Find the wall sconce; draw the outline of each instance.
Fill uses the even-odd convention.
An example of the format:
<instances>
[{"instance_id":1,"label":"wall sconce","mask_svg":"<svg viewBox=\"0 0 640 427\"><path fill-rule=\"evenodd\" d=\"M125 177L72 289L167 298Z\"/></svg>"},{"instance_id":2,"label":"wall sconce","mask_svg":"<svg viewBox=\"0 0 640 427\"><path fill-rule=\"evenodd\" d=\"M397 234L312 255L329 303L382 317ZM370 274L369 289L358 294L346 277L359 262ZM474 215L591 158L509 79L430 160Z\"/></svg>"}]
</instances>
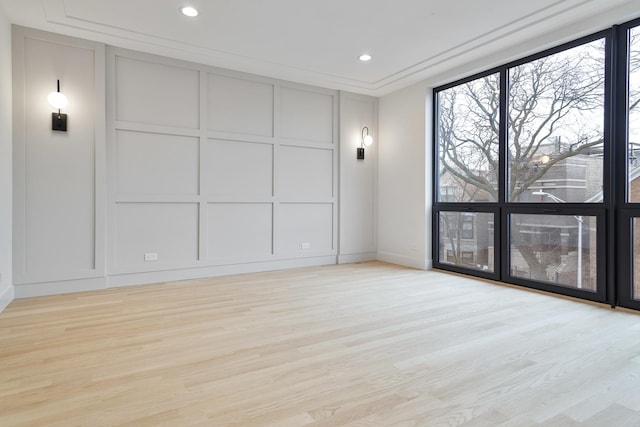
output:
<instances>
[{"instance_id":1,"label":"wall sconce","mask_svg":"<svg viewBox=\"0 0 640 427\"><path fill-rule=\"evenodd\" d=\"M67 131L67 114L63 114L59 111L63 108L67 106L68 100L66 96L60 92L60 82L61 81L57 80L57 91L49 94L47 98L49 104L54 108L58 110L57 114L56 112L52 113L52 130L57 131Z\"/></svg>"},{"instance_id":2,"label":"wall sconce","mask_svg":"<svg viewBox=\"0 0 640 427\"><path fill-rule=\"evenodd\" d=\"M365 151L364 147L366 146L370 146L372 144L373 140L372 136L369 133L369 128L366 126L362 128L362 132L361 147L357 148L357 159L362 161L365 157Z\"/></svg>"}]
</instances>

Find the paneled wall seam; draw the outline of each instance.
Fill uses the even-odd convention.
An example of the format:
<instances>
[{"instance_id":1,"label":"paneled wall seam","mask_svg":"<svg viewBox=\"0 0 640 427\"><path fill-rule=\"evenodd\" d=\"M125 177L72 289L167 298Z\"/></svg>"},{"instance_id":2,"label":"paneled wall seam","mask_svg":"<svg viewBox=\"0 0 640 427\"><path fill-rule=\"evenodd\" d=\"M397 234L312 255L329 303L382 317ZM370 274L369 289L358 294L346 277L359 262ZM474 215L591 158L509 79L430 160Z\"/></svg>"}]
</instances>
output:
<instances>
[{"instance_id":1,"label":"paneled wall seam","mask_svg":"<svg viewBox=\"0 0 640 427\"><path fill-rule=\"evenodd\" d=\"M198 147L198 199L199 203L198 224L198 260L202 261L209 257L209 248L207 243L207 239L202 237L208 235L208 225L206 220L207 210L207 201L205 196L206 190L202 172L204 168L203 161L203 147L207 142L209 137L208 132L208 111L207 98L202 95L208 93L208 73L205 67L200 67L199 72L200 82L199 101L200 115L199 119L200 131Z\"/></svg>"},{"instance_id":2,"label":"paneled wall seam","mask_svg":"<svg viewBox=\"0 0 640 427\"><path fill-rule=\"evenodd\" d=\"M272 150L272 192L273 196L272 213L272 255L278 255L281 253L280 246L280 225L278 221L280 217L280 180L279 168L281 140L281 83L276 83L273 88L274 92L273 125L273 130L274 144Z\"/></svg>"}]
</instances>

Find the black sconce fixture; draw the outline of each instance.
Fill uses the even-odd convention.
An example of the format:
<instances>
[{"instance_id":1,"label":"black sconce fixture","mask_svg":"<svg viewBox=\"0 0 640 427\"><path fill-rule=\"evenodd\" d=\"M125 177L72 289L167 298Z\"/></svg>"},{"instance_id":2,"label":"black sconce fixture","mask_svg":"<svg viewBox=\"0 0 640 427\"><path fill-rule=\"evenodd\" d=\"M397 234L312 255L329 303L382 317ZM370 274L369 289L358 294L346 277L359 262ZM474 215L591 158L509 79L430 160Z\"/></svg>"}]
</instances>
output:
<instances>
[{"instance_id":1,"label":"black sconce fixture","mask_svg":"<svg viewBox=\"0 0 640 427\"><path fill-rule=\"evenodd\" d=\"M68 105L68 100L66 96L60 92L60 82L61 81L57 80L57 91L49 94L47 99L50 105L59 111L56 113L52 113L52 130L57 131L67 131L67 114L62 114L60 110Z\"/></svg>"},{"instance_id":2,"label":"black sconce fixture","mask_svg":"<svg viewBox=\"0 0 640 427\"><path fill-rule=\"evenodd\" d=\"M365 151L364 147L366 146L370 146L373 142L373 138L369 134L369 129L366 125L362 130L361 137L362 135L361 142L361 147L357 148L357 159L362 161L365 157Z\"/></svg>"}]
</instances>

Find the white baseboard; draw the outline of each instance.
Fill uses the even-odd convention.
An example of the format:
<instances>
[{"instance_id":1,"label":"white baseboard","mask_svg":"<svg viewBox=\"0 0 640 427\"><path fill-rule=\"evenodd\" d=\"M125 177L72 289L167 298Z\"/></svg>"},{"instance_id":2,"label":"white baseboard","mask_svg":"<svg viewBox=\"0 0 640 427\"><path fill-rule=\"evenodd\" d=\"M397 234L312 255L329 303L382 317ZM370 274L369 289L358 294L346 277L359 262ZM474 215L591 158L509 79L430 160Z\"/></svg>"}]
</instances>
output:
<instances>
[{"instance_id":1,"label":"white baseboard","mask_svg":"<svg viewBox=\"0 0 640 427\"><path fill-rule=\"evenodd\" d=\"M368 253L340 255L337 259L335 255L308 258L227 265L162 271L113 275L105 277L86 279L25 284L18 284L8 289L4 294L0 295L0 311L5 307L15 298L25 298L105 289L107 288L194 279L240 274L261 272L326 265L371 261L377 259L388 262L420 269L425 269L424 264L421 265L412 259L391 254L377 253Z\"/></svg>"},{"instance_id":2,"label":"white baseboard","mask_svg":"<svg viewBox=\"0 0 640 427\"><path fill-rule=\"evenodd\" d=\"M9 286L8 288L4 290L0 296L0 313L2 313L7 306L13 301L15 297L14 288L13 286Z\"/></svg>"},{"instance_id":3,"label":"white baseboard","mask_svg":"<svg viewBox=\"0 0 640 427\"><path fill-rule=\"evenodd\" d=\"M373 252L365 252L367 253L345 254L338 255L338 264L356 263L361 262L373 261L377 260L377 253Z\"/></svg>"},{"instance_id":4,"label":"white baseboard","mask_svg":"<svg viewBox=\"0 0 640 427\"><path fill-rule=\"evenodd\" d=\"M389 253L381 252L377 252L377 260L399 265L405 266L421 270L425 270L430 268L430 262L424 259L407 257L407 256L400 255Z\"/></svg>"},{"instance_id":5,"label":"white baseboard","mask_svg":"<svg viewBox=\"0 0 640 427\"><path fill-rule=\"evenodd\" d=\"M60 281L26 284L17 284L14 286L15 290L15 298L25 298L61 294L97 290L106 289L106 277L100 277L98 278L93 278L74 280Z\"/></svg>"},{"instance_id":6,"label":"white baseboard","mask_svg":"<svg viewBox=\"0 0 640 427\"><path fill-rule=\"evenodd\" d=\"M206 267L150 272L113 275L107 277L107 284L109 288L137 285L204 278L240 274L271 271L325 265L332 265L336 264L336 255L286 260L262 262Z\"/></svg>"}]
</instances>

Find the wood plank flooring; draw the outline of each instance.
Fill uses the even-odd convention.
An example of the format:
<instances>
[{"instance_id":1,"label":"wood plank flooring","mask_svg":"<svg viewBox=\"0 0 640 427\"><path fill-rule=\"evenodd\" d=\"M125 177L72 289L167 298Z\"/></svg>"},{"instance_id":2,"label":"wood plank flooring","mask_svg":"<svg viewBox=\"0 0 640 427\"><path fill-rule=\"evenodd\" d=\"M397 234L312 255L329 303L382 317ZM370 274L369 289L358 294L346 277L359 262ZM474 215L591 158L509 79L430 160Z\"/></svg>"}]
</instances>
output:
<instances>
[{"instance_id":1,"label":"wood plank flooring","mask_svg":"<svg viewBox=\"0 0 640 427\"><path fill-rule=\"evenodd\" d=\"M0 426L280 426L467 426L640 426L640 315L437 272L427 272L374 262L185 281L14 301L0 317Z\"/></svg>"}]
</instances>

